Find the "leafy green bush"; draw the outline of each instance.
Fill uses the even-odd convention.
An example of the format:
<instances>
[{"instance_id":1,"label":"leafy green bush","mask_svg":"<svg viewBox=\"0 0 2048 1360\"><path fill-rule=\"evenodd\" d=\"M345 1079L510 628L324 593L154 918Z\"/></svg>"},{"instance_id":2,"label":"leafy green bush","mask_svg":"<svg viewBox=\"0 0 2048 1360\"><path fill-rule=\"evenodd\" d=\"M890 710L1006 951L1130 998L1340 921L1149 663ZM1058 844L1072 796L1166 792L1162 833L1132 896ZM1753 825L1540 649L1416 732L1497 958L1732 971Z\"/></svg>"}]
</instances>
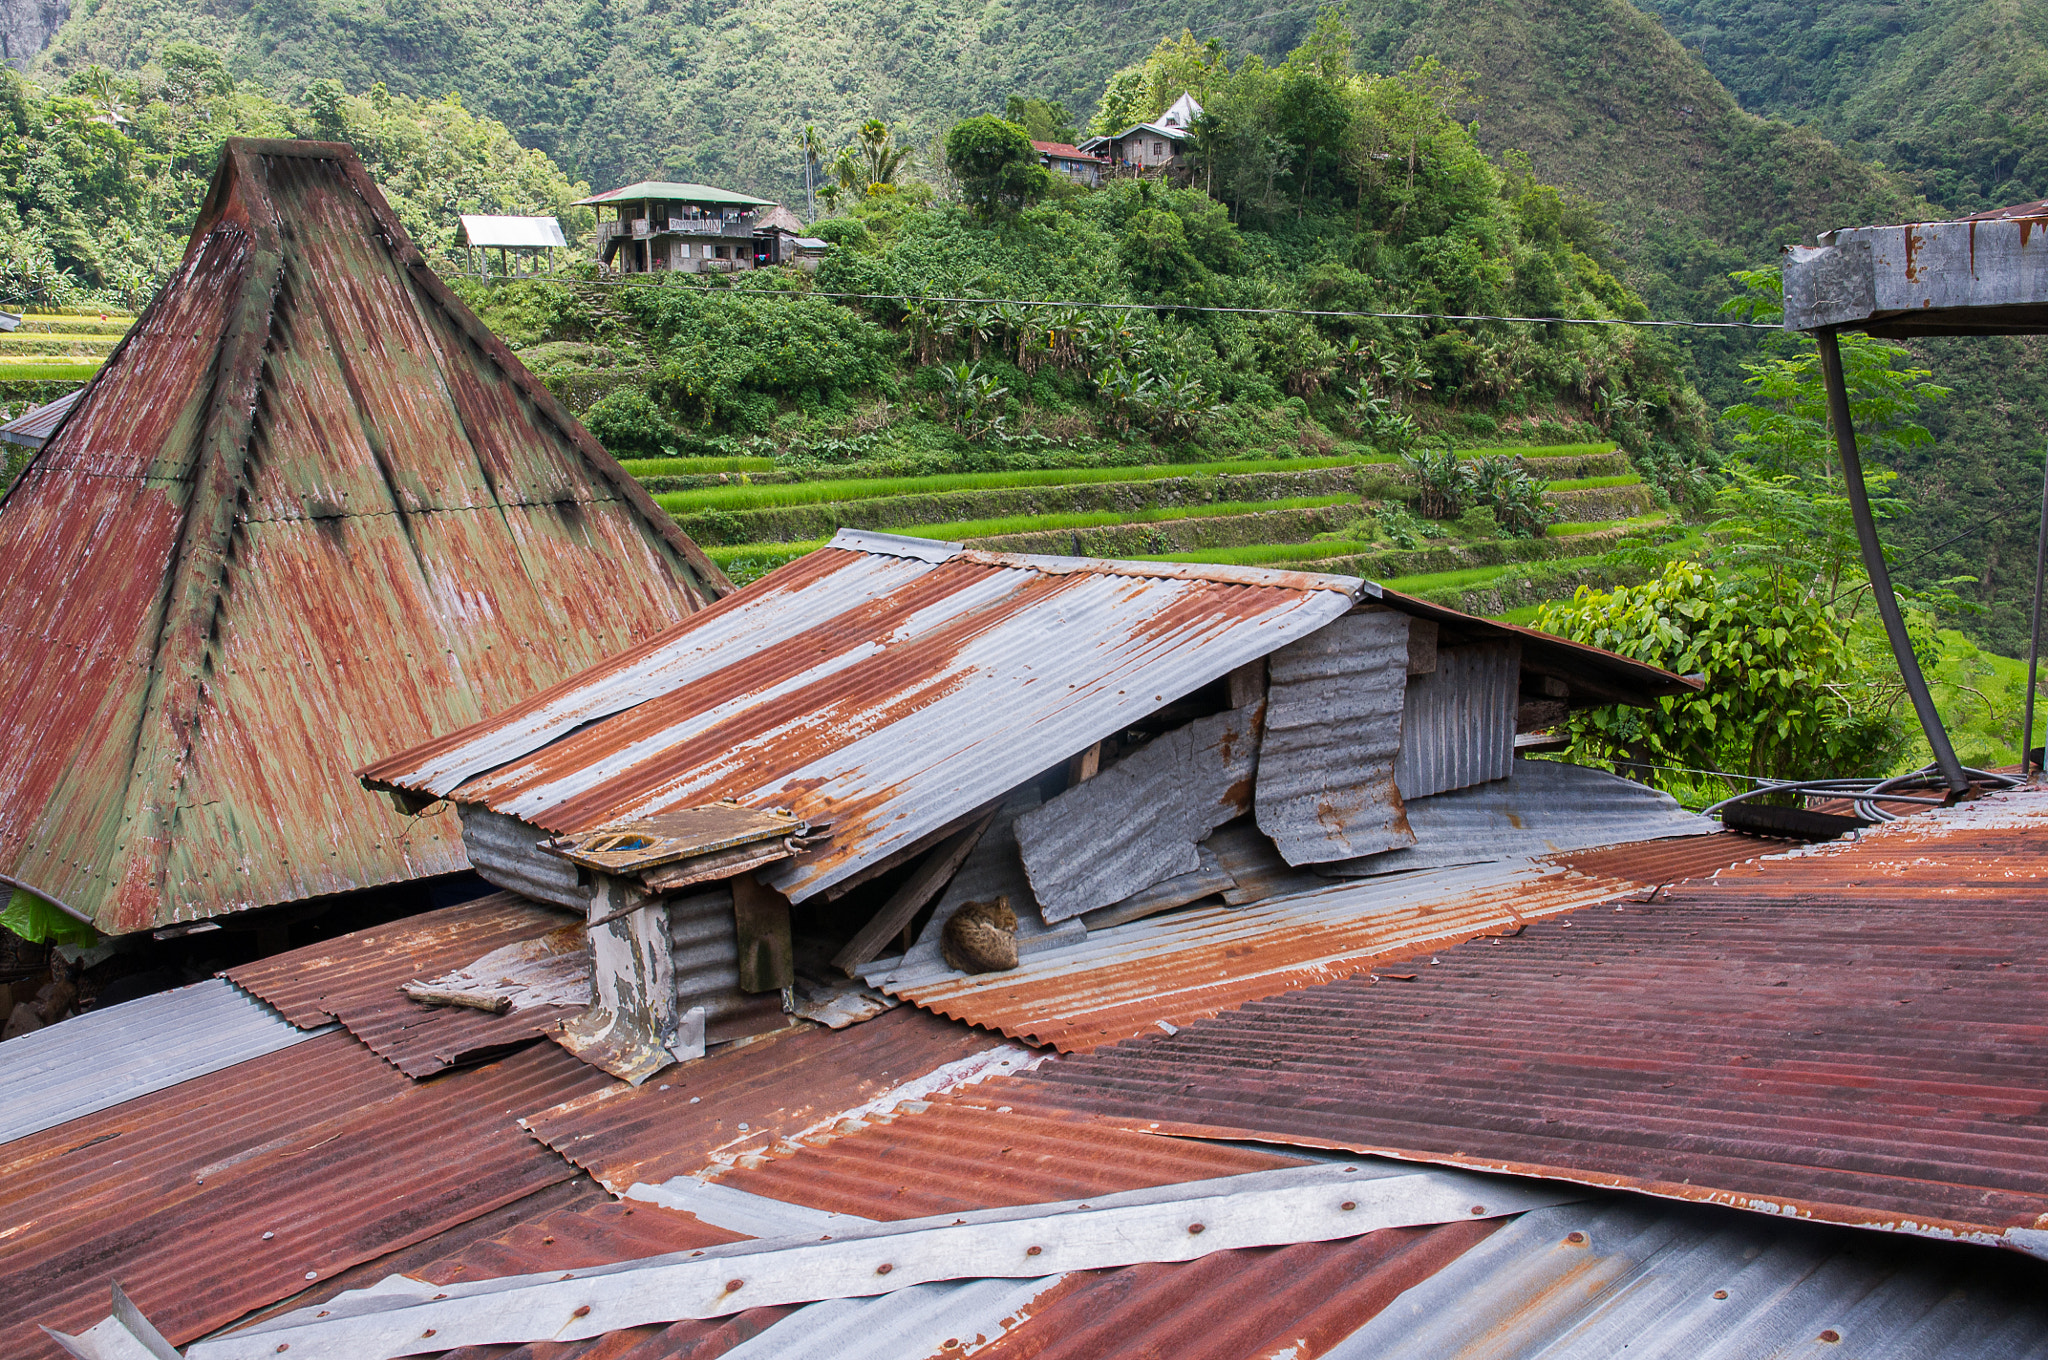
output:
<instances>
[{"instance_id":1,"label":"leafy green bush","mask_svg":"<svg viewBox=\"0 0 2048 1360\"><path fill-rule=\"evenodd\" d=\"M658 339L661 362L651 390L661 403L685 418L706 426L721 423L752 431L765 430L775 417L777 397L819 403L878 384L887 376L894 345L885 332L848 309L820 297L733 289L704 292L685 283L627 291L621 305Z\"/></svg>"},{"instance_id":2,"label":"leafy green bush","mask_svg":"<svg viewBox=\"0 0 2048 1360\"><path fill-rule=\"evenodd\" d=\"M657 459L670 449L676 438L674 426L643 390L635 387L621 387L599 399L583 415L583 424L616 459Z\"/></svg>"}]
</instances>

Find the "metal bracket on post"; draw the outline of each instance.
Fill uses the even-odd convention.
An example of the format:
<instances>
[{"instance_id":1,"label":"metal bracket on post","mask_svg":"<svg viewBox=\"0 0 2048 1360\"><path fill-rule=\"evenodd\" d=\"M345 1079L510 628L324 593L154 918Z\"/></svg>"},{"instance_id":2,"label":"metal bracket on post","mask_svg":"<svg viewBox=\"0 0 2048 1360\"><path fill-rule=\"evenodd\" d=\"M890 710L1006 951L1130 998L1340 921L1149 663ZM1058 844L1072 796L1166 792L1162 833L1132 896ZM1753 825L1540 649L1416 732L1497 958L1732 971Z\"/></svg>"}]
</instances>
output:
<instances>
[{"instance_id":1,"label":"metal bracket on post","mask_svg":"<svg viewBox=\"0 0 2048 1360\"><path fill-rule=\"evenodd\" d=\"M1919 666L1898 607L1867 496L1854 433L1839 346L1834 329L1815 330L1833 430L1862 557L1871 582L1875 601L1906 687L1941 774L1953 796L1968 793L1970 783L1957 758Z\"/></svg>"}]
</instances>

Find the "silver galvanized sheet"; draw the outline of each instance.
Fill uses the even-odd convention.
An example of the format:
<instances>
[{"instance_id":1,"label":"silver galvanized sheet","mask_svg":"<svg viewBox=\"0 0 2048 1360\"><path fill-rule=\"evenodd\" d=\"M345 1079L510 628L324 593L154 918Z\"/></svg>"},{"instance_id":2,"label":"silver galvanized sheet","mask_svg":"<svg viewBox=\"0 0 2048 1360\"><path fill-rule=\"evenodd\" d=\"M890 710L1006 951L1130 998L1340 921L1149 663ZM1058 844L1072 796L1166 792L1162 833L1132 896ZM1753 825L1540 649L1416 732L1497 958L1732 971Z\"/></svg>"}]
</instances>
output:
<instances>
[{"instance_id":1,"label":"silver galvanized sheet","mask_svg":"<svg viewBox=\"0 0 2048 1360\"><path fill-rule=\"evenodd\" d=\"M1543 855L1624 843L1712 833L1721 829L1716 821L1684 811L1669 795L1606 771L1554 761L1514 760L1508 779L1409 802L1406 813L1417 842L1411 847L1317 867L1319 872L1338 877L1358 877Z\"/></svg>"},{"instance_id":2,"label":"silver galvanized sheet","mask_svg":"<svg viewBox=\"0 0 2048 1360\"><path fill-rule=\"evenodd\" d=\"M1270 654L1267 712L1255 793L1256 821L1290 864L1299 865L1351 858L1413 843L1392 773L1400 747L1407 678L1408 617L1377 609L1350 615Z\"/></svg>"},{"instance_id":3,"label":"silver galvanized sheet","mask_svg":"<svg viewBox=\"0 0 2048 1360\"><path fill-rule=\"evenodd\" d=\"M1512 763L1520 674L1520 644L1512 639L1439 649L1435 671L1409 678L1405 694L1400 753L1394 768L1394 782L1404 802L1412 807L1416 799L1508 777Z\"/></svg>"},{"instance_id":4,"label":"silver galvanized sheet","mask_svg":"<svg viewBox=\"0 0 2048 1360\"><path fill-rule=\"evenodd\" d=\"M1108 769L1016 820L1015 836L1044 921L1054 923L1114 904L1167 879L1196 872L1202 866L1195 847L1216 827L1249 811L1261 704L1206 717L1163 734Z\"/></svg>"},{"instance_id":5,"label":"silver galvanized sheet","mask_svg":"<svg viewBox=\"0 0 2048 1360\"><path fill-rule=\"evenodd\" d=\"M337 1028L298 1029L271 1007L222 978L216 978L81 1015L0 1044L0 1144L292 1045Z\"/></svg>"},{"instance_id":6,"label":"silver galvanized sheet","mask_svg":"<svg viewBox=\"0 0 2048 1360\"><path fill-rule=\"evenodd\" d=\"M574 864L534 848L547 834L515 818L470 803L459 808L465 853L478 874L497 887L583 913L588 911L593 891Z\"/></svg>"},{"instance_id":7,"label":"silver galvanized sheet","mask_svg":"<svg viewBox=\"0 0 2048 1360\"><path fill-rule=\"evenodd\" d=\"M1752 1360L1757 1357L1883 1356L1890 1360L2018 1360L2048 1358L2048 1291L2022 1285L2026 1267L2001 1262L1986 1277L1982 1257L1930 1242L1875 1242L1869 1234L1710 1208L1675 1208L1628 1199L1562 1206L1525 1213L1432 1277L1405 1291L1375 1318L1324 1354L1326 1360L1606 1360Z\"/></svg>"}]
</instances>

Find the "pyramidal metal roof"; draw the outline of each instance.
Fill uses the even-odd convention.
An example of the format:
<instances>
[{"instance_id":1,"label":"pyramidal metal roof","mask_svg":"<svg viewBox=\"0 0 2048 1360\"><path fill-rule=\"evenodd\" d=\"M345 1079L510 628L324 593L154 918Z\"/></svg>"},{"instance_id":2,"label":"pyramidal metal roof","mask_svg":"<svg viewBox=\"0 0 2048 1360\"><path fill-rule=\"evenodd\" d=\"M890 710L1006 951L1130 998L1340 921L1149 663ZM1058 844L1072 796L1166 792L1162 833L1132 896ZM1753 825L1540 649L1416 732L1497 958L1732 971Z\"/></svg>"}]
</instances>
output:
<instances>
[{"instance_id":1,"label":"pyramidal metal roof","mask_svg":"<svg viewBox=\"0 0 2048 1360\"><path fill-rule=\"evenodd\" d=\"M336 144L230 140L182 264L0 506L0 670L0 873L115 933L463 869L466 863L453 817L410 818L357 784L350 771L372 756L476 720L660 632L731 589L720 572L431 271L350 149Z\"/></svg>"}]
</instances>

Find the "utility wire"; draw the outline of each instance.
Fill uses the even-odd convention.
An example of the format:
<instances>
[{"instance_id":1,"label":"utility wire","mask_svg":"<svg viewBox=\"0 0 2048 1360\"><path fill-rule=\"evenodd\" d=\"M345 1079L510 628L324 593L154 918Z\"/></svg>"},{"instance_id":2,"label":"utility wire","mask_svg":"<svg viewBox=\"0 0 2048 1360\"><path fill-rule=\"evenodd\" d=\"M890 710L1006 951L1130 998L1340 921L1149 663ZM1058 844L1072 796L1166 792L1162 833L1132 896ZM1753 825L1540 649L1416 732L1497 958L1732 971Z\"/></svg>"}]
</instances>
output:
<instances>
[{"instance_id":1,"label":"utility wire","mask_svg":"<svg viewBox=\"0 0 2048 1360\"><path fill-rule=\"evenodd\" d=\"M1238 315L1279 315L1326 319L1413 319L1471 322L1484 321L1535 324L1784 332L1781 326L1765 323L1510 316L1487 314L1451 314L1405 311L1393 312L1264 307L1227 307L1166 302L1126 303L898 294L879 294L777 289L742 290L670 283L666 286L691 288L704 293L740 291L754 297L813 297L852 301L891 302L906 306L921 302L1149 312L1159 311ZM609 286L646 286L627 279L575 280Z\"/></svg>"}]
</instances>

